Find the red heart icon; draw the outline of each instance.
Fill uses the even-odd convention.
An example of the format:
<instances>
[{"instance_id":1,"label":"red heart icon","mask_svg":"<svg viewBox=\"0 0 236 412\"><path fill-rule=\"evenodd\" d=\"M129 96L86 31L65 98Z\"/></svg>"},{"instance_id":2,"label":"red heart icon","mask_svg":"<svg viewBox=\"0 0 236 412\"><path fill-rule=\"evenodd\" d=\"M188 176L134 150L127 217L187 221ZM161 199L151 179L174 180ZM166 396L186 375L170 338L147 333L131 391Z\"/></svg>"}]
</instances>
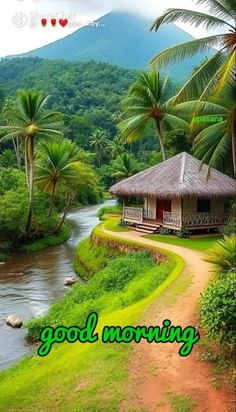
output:
<instances>
[{"instance_id":1,"label":"red heart icon","mask_svg":"<svg viewBox=\"0 0 236 412\"><path fill-rule=\"evenodd\" d=\"M41 20L41 23L44 27L47 23L47 20L45 18Z\"/></svg>"},{"instance_id":2,"label":"red heart icon","mask_svg":"<svg viewBox=\"0 0 236 412\"><path fill-rule=\"evenodd\" d=\"M52 26L55 26L56 24L56 19L54 18L52 18L51 21Z\"/></svg>"},{"instance_id":3,"label":"red heart icon","mask_svg":"<svg viewBox=\"0 0 236 412\"><path fill-rule=\"evenodd\" d=\"M59 23L62 27L64 27L68 24L68 20L66 19L61 19L60 18Z\"/></svg>"}]
</instances>

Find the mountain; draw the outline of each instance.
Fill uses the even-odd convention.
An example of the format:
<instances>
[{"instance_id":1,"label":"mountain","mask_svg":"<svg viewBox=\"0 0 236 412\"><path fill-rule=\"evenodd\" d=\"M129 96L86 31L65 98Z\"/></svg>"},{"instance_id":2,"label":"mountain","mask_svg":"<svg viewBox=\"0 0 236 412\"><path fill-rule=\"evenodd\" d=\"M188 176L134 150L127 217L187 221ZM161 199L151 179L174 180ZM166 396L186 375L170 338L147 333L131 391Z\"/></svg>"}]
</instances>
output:
<instances>
[{"instance_id":1,"label":"mountain","mask_svg":"<svg viewBox=\"0 0 236 412\"><path fill-rule=\"evenodd\" d=\"M27 53L20 55L20 57L38 57L52 59L63 59L71 61L88 61L92 60L105 62L126 68L137 69L141 69L145 68L152 57L157 53L176 44L192 40L193 37L178 27L170 24L161 27L157 33L148 31L154 19L148 20L136 15L120 12L112 12L95 21L100 25L98 27L92 26L88 26L81 28L70 35L57 41ZM192 58L165 68L165 72L171 74L172 78L181 82L191 73L192 68L200 63L208 53L196 55Z\"/></svg>"}]
</instances>

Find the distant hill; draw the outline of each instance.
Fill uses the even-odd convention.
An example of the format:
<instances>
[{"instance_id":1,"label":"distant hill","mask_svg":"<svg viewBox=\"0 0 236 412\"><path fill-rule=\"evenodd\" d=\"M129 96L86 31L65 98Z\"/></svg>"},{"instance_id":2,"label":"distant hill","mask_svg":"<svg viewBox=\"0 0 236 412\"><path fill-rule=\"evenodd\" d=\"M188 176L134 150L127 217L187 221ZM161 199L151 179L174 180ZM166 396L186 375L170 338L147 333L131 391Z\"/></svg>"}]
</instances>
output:
<instances>
[{"instance_id":1,"label":"distant hill","mask_svg":"<svg viewBox=\"0 0 236 412\"><path fill-rule=\"evenodd\" d=\"M57 41L27 53L20 55L20 57L38 57L52 59L63 59L71 61L89 61L91 60L105 62L126 68L137 69L141 69L145 68L152 57L157 53L164 49L176 44L192 40L194 38L178 27L170 24L161 27L157 33L149 31L152 22L141 17L132 14L119 12L111 12L98 20L100 27L87 26L80 29L68 36ZM168 72L175 81L182 82L191 72L193 67L199 64L204 58L207 53L197 55L192 58L165 68L165 72Z\"/></svg>"}]
</instances>

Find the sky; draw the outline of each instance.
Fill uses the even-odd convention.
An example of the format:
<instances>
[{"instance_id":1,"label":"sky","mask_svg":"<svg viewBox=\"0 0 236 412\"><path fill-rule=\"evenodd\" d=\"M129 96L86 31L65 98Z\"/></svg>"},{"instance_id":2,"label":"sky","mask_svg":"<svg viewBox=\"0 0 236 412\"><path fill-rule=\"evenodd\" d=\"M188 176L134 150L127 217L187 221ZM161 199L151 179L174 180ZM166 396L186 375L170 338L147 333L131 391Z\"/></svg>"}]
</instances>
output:
<instances>
[{"instance_id":1,"label":"sky","mask_svg":"<svg viewBox=\"0 0 236 412\"><path fill-rule=\"evenodd\" d=\"M153 19L153 22L167 7L174 7L194 9L200 10L191 0L178 0L178 5L175 0L75 0L10 0L0 2L0 14L1 18L0 31L0 58L8 55L17 54L32 50L66 36L81 27L94 21L110 11L127 11L134 12L144 17ZM195 28L188 25L179 25L195 37L200 37L205 34L204 27ZM52 17L56 17L58 22L60 18L68 20L67 26L62 27L57 23L56 27L52 27L50 21ZM47 17L47 23L46 27L42 27L41 20Z\"/></svg>"}]
</instances>

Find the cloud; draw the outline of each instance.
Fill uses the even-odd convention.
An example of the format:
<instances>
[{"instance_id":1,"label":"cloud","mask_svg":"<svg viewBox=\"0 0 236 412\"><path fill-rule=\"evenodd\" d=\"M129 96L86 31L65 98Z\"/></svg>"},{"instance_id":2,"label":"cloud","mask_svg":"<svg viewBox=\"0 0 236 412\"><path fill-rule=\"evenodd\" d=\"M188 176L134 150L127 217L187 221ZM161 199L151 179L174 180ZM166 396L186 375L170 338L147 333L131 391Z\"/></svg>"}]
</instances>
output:
<instances>
[{"instance_id":1,"label":"cloud","mask_svg":"<svg viewBox=\"0 0 236 412\"><path fill-rule=\"evenodd\" d=\"M0 13L1 17L0 34L1 40L7 37L7 41L1 41L0 48L0 56L22 53L52 42L65 36L73 32L76 28L67 27L63 29L59 27L54 28L50 27L42 28L40 22L40 18L38 18L38 27L30 27L29 24L31 13L39 13L39 17L42 14L53 13L51 14L60 13L75 13L80 22L87 20L92 21L99 18L110 11L129 11L154 20L168 7L176 7L176 0L164 0L166 1L156 0L66 0L11 0L7 2L0 1ZM197 30L188 25L180 25L184 29L197 37L200 37L205 31L199 28ZM190 0L178 0L178 7L185 8L194 8L194 3ZM19 13L23 13L24 19L29 21L19 28L16 23L19 19ZM12 21L14 15L15 23Z\"/></svg>"}]
</instances>

